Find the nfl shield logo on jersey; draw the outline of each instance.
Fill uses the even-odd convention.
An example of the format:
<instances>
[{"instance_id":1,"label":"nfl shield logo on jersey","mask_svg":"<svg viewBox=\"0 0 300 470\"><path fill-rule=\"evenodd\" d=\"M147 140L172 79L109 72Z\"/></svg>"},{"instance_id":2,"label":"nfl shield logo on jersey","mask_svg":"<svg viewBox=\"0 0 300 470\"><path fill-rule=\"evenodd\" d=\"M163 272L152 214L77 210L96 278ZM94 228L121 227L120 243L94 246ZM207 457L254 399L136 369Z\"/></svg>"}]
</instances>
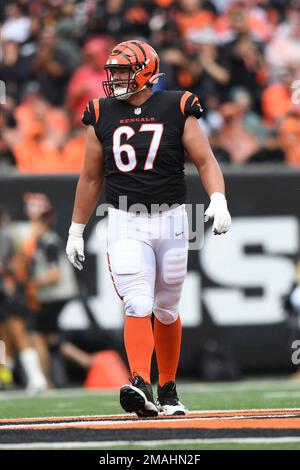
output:
<instances>
[{"instance_id":1,"label":"nfl shield logo on jersey","mask_svg":"<svg viewBox=\"0 0 300 470\"><path fill-rule=\"evenodd\" d=\"M135 108L134 111L135 114L137 115L141 114L141 108Z\"/></svg>"}]
</instances>

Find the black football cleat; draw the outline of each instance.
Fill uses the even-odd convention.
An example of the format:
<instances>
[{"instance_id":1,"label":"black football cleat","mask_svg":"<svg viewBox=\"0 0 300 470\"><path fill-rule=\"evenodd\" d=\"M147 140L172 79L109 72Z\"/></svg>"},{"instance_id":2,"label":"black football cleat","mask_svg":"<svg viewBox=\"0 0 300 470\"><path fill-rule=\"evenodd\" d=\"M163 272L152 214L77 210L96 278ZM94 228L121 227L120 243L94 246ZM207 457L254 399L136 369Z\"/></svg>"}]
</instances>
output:
<instances>
[{"instance_id":1,"label":"black football cleat","mask_svg":"<svg viewBox=\"0 0 300 470\"><path fill-rule=\"evenodd\" d=\"M177 395L176 386L175 382L171 381L161 387L158 383L157 392L158 390L157 406L158 410L162 412L165 416L185 415L188 411L186 407L180 402Z\"/></svg>"},{"instance_id":2,"label":"black football cleat","mask_svg":"<svg viewBox=\"0 0 300 470\"><path fill-rule=\"evenodd\" d=\"M134 375L133 377L129 378L131 384L127 384L121 387L120 392L120 403L123 409L127 412L135 412L138 417L153 417L158 416L158 410L154 402L152 387L150 383L145 382L143 378L138 375Z\"/></svg>"}]
</instances>

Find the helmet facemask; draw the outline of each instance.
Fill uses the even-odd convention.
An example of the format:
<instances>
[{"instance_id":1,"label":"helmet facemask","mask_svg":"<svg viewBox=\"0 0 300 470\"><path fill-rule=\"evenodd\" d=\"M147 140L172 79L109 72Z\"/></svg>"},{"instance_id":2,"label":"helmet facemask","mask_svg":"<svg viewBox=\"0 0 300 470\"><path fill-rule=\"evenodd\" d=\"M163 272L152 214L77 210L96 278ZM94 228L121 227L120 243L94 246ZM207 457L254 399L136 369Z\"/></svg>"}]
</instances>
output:
<instances>
[{"instance_id":1,"label":"helmet facemask","mask_svg":"<svg viewBox=\"0 0 300 470\"><path fill-rule=\"evenodd\" d=\"M138 90L138 84L135 79L137 75L141 69L138 65L133 68L133 66L119 65L106 65L105 68L107 76L107 80L102 82L104 91L107 97L114 97L121 100L127 99L130 96L142 90ZM116 73L123 71L122 78L115 78ZM134 70L134 68L138 69L140 70ZM125 73L125 72L127 72L127 77Z\"/></svg>"}]
</instances>

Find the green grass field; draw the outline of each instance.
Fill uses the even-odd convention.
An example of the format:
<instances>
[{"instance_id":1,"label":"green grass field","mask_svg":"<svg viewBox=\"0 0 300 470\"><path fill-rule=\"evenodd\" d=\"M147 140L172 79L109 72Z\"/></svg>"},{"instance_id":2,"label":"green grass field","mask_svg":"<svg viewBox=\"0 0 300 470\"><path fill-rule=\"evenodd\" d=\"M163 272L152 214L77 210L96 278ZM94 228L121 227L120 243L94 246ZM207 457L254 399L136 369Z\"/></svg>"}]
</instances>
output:
<instances>
[{"instance_id":1,"label":"green grass field","mask_svg":"<svg viewBox=\"0 0 300 470\"><path fill-rule=\"evenodd\" d=\"M231 383L224 383L208 384L204 383L190 384L179 383L178 388L181 400L186 404L190 411L211 410L227 410L285 408L300 408L300 382L292 381L289 377L271 380L248 380ZM123 413L118 401L118 393L100 392L87 391L83 389L51 390L40 395L30 396L26 395L22 392L0 392L0 419L39 417L68 416L103 415ZM211 442L176 442L161 444L144 443L140 445L133 442L120 443L98 444L97 445L85 443L68 447L58 443L41 444L34 448L111 449L204 449L295 449L300 450L300 438L287 438L280 441L252 442L238 439L222 440ZM4 444L0 444L0 449L7 448ZM16 448L22 448L19 444Z\"/></svg>"}]
</instances>

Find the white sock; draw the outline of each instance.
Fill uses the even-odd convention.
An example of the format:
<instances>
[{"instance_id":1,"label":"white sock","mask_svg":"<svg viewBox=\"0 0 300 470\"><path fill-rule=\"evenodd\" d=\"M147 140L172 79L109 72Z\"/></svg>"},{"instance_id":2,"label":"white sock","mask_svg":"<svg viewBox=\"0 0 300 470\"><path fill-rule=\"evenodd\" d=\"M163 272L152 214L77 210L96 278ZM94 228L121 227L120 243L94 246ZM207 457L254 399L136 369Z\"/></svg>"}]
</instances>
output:
<instances>
[{"instance_id":1,"label":"white sock","mask_svg":"<svg viewBox=\"0 0 300 470\"><path fill-rule=\"evenodd\" d=\"M46 380L42 371L40 363L38 354L35 349L31 348L27 348L23 350L19 353L20 362L23 368L27 377L28 381L27 387L46 388Z\"/></svg>"}]
</instances>

